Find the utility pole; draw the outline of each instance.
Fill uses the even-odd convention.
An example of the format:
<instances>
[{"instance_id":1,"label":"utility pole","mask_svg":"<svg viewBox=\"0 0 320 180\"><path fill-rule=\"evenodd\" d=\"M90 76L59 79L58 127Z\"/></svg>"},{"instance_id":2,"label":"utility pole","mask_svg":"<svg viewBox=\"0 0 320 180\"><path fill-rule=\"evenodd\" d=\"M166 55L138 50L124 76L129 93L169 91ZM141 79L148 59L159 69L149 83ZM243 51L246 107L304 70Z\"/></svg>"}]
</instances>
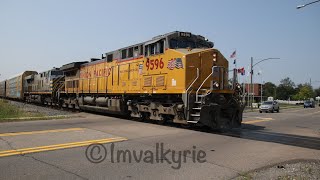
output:
<instances>
[{"instance_id":1,"label":"utility pole","mask_svg":"<svg viewBox=\"0 0 320 180\"><path fill-rule=\"evenodd\" d=\"M261 82L261 103L262 105L263 97L263 95L262 97L263 93L263 84Z\"/></svg>"},{"instance_id":2,"label":"utility pole","mask_svg":"<svg viewBox=\"0 0 320 180\"><path fill-rule=\"evenodd\" d=\"M311 77L310 79L310 86L312 86Z\"/></svg>"},{"instance_id":3,"label":"utility pole","mask_svg":"<svg viewBox=\"0 0 320 180\"><path fill-rule=\"evenodd\" d=\"M250 106L250 85L251 84L247 83L247 89L248 93L247 102L248 106Z\"/></svg>"},{"instance_id":4,"label":"utility pole","mask_svg":"<svg viewBox=\"0 0 320 180\"><path fill-rule=\"evenodd\" d=\"M250 104L251 108L252 111L253 109L253 105L252 107L253 99L253 57L251 57L250 73L250 91L252 94L250 95L252 95Z\"/></svg>"},{"instance_id":5,"label":"utility pole","mask_svg":"<svg viewBox=\"0 0 320 180\"><path fill-rule=\"evenodd\" d=\"M253 110L253 108L252 104L254 100L253 84L253 67L258 64L264 61L275 59L281 59L279 58L269 58L263 59L254 64L253 63L253 57L251 57L251 62L250 71L250 75L251 79L250 84L252 86L250 86L252 98L250 99L252 99L251 102L251 110Z\"/></svg>"}]
</instances>

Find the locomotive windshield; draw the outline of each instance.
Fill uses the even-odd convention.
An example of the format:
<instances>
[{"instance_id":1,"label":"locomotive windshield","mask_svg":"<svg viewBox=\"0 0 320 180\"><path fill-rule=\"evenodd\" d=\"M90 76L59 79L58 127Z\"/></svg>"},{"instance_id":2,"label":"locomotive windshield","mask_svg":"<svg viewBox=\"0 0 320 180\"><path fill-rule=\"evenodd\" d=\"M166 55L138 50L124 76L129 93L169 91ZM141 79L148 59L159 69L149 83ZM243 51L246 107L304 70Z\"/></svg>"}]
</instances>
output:
<instances>
[{"instance_id":1,"label":"locomotive windshield","mask_svg":"<svg viewBox=\"0 0 320 180\"><path fill-rule=\"evenodd\" d=\"M171 39L170 42L170 47L171 49L186 48L211 48L213 47L211 43L207 41L199 40L196 41L192 39L182 38L184 39Z\"/></svg>"},{"instance_id":2,"label":"locomotive windshield","mask_svg":"<svg viewBox=\"0 0 320 180\"><path fill-rule=\"evenodd\" d=\"M54 75L58 76L59 75L63 75L63 72L61 71L51 71L51 75L54 76Z\"/></svg>"}]
</instances>

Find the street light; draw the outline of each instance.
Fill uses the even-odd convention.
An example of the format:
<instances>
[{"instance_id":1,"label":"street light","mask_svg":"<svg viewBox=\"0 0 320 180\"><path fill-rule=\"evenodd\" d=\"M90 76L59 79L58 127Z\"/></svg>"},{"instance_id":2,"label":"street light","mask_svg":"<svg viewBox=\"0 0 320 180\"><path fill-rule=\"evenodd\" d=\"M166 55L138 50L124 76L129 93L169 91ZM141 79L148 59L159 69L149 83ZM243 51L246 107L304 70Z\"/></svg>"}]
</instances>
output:
<instances>
[{"instance_id":1,"label":"street light","mask_svg":"<svg viewBox=\"0 0 320 180\"><path fill-rule=\"evenodd\" d=\"M303 8L314 3L320 2L320 0L317 0L306 4L300 5L299 5L295 8L299 9Z\"/></svg>"},{"instance_id":2,"label":"street light","mask_svg":"<svg viewBox=\"0 0 320 180\"><path fill-rule=\"evenodd\" d=\"M281 59L279 58L269 58L263 59L254 64L253 63L253 57L251 57L250 76L250 89L251 93L254 93L253 90L253 67L260 63L264 61L270 60ZM253 94L252 95L251 106L251 110L253 110L253 108L252 104L254 100L253 98Z\"/></svg>"}]
</instances>

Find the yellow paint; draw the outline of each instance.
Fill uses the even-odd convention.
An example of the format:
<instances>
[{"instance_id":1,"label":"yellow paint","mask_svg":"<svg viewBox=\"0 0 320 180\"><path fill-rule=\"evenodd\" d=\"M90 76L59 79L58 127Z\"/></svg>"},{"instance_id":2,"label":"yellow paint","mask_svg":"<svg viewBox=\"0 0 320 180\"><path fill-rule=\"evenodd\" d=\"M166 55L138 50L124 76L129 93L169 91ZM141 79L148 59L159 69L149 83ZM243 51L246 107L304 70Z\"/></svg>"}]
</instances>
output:
<instances>
[{"instance_id":1,"label":"yellow paint","mask_svg":"<svg viewBox=\"0 0 320 180\"><path fill-rule=\"evenodd\" d=\"M243 122L241 123L244 124L252 124L262 122L271 121L274 119L264 119L262 120L251 120Z\"/></svg>"},{"instance_id":2,"label":"yellow paint","mask_svg":"<svg viewBox=\"0 0 320 180\"><path fill-rule=\"evenodd\" d=\"M184 50L167 49L164 53L155 55L145 56L142 55L134 58L113 60L112 62L102 61L97 61L89 63L80 67L79 87L78 89L66 88L67 92L98 94L98 93L119 94L129 93L132 94L139 94L142 92L149 94L153 93L158 94L178 94L185 93L186 90L196 77L198 67L200 76L191 89L195 92L200 85L208 76L212 71L211 66L222 66L226 68L226 71L224 77L224 86L228 87L228 60L216 49L211 48L209 49L184 51ZM182 62L182 67L172 67L168 66L172 60L176 59L180 58ZM214 79L213 76L206 81L202 87L204 89L210 89L210 85L211 81L218 81L218 79ZM218 93L234 93L234 90L214 90ZM214 53L216 57L216 62L213 61Z\"/></svg>"},{"instance_id":3,"label":"yellow paint","mask_svg":"<svg viewBox=\"0 0 320 180\"><path fill-rule=\"evenodd\" d=\"M114 138L110 138L94 140L85 141L68 143L52 145L35 147L19 149L14 150L10 150L0 151L0 157L3 157L16 155L20 155L32 153L40 152L57 150L62 149L78 147L87 146L94 143L98 143L102 144L106 143L117 142L125 141L128 139L120 137L116 137Z\"/></svg>"},{"instance_id":4,"label":"yellow paint","mask_svg":"<svg viewBox=\"0 0 320 180\"><path fill-rule=\"evenodd\" d=\"M260 117L256 117L254 118L265 120L273 120L273 118L266 118Z\"/></svg>"},{"instance_id":5,"label":"yellow paint","mask_svg":"<svg viewBox=\"0 0 320 180\"><path fill-rule=\"evenodd\" d=\"M46 130L36 131L22 132L10 133L6 133L0 134L0 137L12 136L23 135L37 134L48 133L62 132L73 131L79 131L84 129L82 128L70 128L66 129L62 129Z\"/></svg>"}]
</instances>

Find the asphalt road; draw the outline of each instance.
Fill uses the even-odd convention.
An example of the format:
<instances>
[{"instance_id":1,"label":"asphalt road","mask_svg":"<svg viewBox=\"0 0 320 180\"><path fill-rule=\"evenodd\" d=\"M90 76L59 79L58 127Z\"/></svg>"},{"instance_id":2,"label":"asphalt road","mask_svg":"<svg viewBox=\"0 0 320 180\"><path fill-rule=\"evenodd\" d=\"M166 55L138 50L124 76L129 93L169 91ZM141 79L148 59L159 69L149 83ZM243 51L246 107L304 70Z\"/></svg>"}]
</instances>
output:
<instances>
[{"instance_id":1,"label":"asphalt road","mask_svg":"<svg viewBox=\"0 0 320 180\"><path fill-rule=\"evenodd\" d=\"M293 160L320 160L320 108L312 109L303 109L303 108L283 110L279 113L269 113L249 112L244 114L243 128L225 132L213 132L196 128L188 129L179 127L171 124L167 125L161 125L93 114L81 113L84 118L6 123L0 123L0 179L232 179L249 171Z\"/></svg>"}]
</instances>

